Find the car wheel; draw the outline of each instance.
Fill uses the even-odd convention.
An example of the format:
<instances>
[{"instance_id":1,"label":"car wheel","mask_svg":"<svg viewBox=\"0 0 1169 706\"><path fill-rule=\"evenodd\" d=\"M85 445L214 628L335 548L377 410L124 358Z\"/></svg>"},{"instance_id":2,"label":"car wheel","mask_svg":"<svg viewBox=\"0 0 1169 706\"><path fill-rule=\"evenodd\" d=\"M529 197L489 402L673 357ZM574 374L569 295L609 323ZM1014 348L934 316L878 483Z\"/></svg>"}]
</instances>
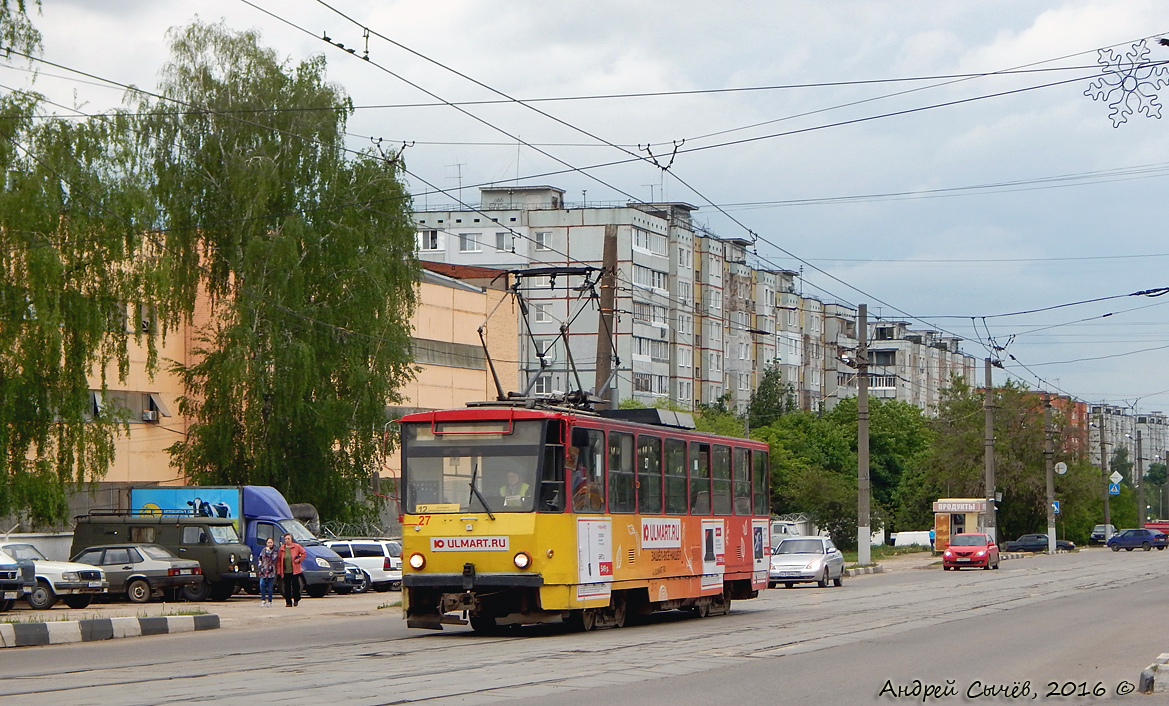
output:
<instances>
[{"instance_id":1,"label":"car wheel","mask_svg":"<svg viewBox=\"0 0 1169 706\"><path fill-rule=\"evenodd\" d=\"M31 593L27 594L26 599L29 606L34 609L41 610L51 609L57 600L56 596L47 582L42 579L37 581L37 584Z\"/></svg>"},{"instance_id":2,"label":"car wheel","mask_svg":"<svg viewBox=\"0 0 1169 706\"><path fill-rule=\"evenodd\" d=\"M312 598L322 598L328 593L331 587L329 584L316 584L305 587L305 593Z\"/></svg>"},{"instance_id":3,"label":"car wheel","mask_svg":"<svg viewBox=\"0 0 1169 706\"><path fill-rule=\"evenodd\" d=\"M794 584L795 583L789 582L785 582L784 585L785 588L789 589L793 588Z\"/></svg>"},{"instance_id":4,"label":"car wheel","mask_svg":"<svg viewBox=\"0 0 1169 706\"><path fill-rule=\"evenodd\" d=\"M829 582L829 573L826 567L821 578L817 582L818 587L823 588L827 587Z\"/></svg>"},{"instance_id":5,"label":"car wheel","mask_svg":"<svg viewBox=\"0 0 1169 706\"><path fill-rule=\"evenodd\" d=\"M92 594L70 594L72 595L67 595L62 598L65 603L69 608L79 610L87 608L91 603L93 598Z\"/></svg>"},{"instance_id":6,"label":"car wheel","mask_svg":"<svg viewBox=\"0 0 1169 706\"><path fill-rule=\"evenodd\" d=\"M215 601L227 601L235 592L236 585L230 581L218 581L210 586L208 595L210 600Z\"/></svg>"},{"instance_id":7,"label":"car wheel","mask_svg":"<svg viewBox=\"0 0 1169 706\"><path fill-rule=\"evenodd\" d=\"M1149 542L1144 542L1142 545L1142 549L1147 552L1151 550L1151 546Z\"/></svg>"},{"instance_id":8,"label":"car wheel","mask_svg":"<svg viewBox=\"0 0 1169 706\"><path fill-rule=\"evenodd\" d=\"M15 601L11 599L0 599L0 613L6 612L10 610L15 605Z\"/></svg>"},{"instance_id":9,"label":"car wheel","mask_svg":"<svg viewBox=\"0 0 1169 706\"><path fill-rule=\"evenodd\" d=\"M393 582L384 582L382 583L374 584L373 589L378 592L388 592L392 590L394 585Z\"/></svg>"},{"instance_id":10,"label":"car wheel","mask_svg":"<svg viewBox=\"0 0 1169 706\"><path fill-rule=\"evenodd\" d=\"M1119 552L1120 548L1119 545L1112 545L1111 549L1115 552Z\"/></svg>"},{"instance_id":11,"label":"car wheel","mask_svg":"<svg viewBox=\"0 0 1169 706\"><path fill-rule=\"evenodd\" d=\"M135 603L145 603L149 601L152 595L152 591L147 581L140 579L133 579L126 586L126 593L129 601Z\"/></svg>"},{"instance_id":12,"label":"car wheel","mask_svg":"<svg viewBox=\"0 0 1169 706\"><path fill-rule=\"evenodd\" d=\"M839 576L833 579L833 583L834 587L841 587L843 582L844 571L842 567Z\"/></svg>"},{"instance_id":13,"label":"car wheel","mask_svg":"<svg viewBox=\"0 0 1169 706\"><path fill-rule=\"evenodd\" d=\"M348 595L354 592L354 587L350 586L346 586L342 587L334 587L333 592L338 595Z\"/></svg>"},{"instance_id":14,"label":"car wheel","mask_svg":"<svg viewBox=\"0 0 1169 706\"><path fill-rule=\"evenodd\" d=\"M361 594L367 592L371 586L371 580L368 574L363 571L361 572L362 582L353 587L353 593Z\"/></svg>"},{"instance_id":15,"label":"car wheel","mask_svg":"<svg viewBox=\"0 0 1169 706\"><path fill-rule=\"evenodd\" d=\"M1160 551L1165 549L1165 546L1163 545L1155 547Z\"/></svg>"},{"instance_id":16,"label":"car wheel","mask_svg":"<svg viewBox=\"0 0 1169 706\"><path fill-rule=\"evenodd\" d=\"M183 598L192 602L202 602L207 600L211 592L210 584L205 580L193 584L189 584L182 587L180 592Z\"/></svg>"}]
</instances>

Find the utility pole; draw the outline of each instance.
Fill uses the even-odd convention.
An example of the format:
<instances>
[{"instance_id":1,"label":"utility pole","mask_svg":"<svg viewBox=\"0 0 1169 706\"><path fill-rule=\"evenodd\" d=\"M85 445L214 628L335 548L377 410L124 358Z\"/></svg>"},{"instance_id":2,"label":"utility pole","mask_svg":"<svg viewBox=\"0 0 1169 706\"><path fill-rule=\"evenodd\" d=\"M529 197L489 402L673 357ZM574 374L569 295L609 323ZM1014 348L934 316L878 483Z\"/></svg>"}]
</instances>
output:
<instances>
[{"instance_id":1,"label":"utility pole","mask_svg":"<svg viewBox=\"0 0 1169 706\"><path fill-rule=\"evenodd\" d=\"M614 338L617 255L617 225L608 224L604 226L602 272L599 282L600 287L599 300L599 325L597 334L596 365L594 392L601 400L596 406L601 409L615 408L611 379L613 375L612 364L616 354Z\"/></svg>"},{"instance_id":2,"label":"utility pole","mask_svg":"<svg viewBox=\"0 0 1169 706\"><path fill-rule=\"evenodd\" d=\"M1145 528L1146 512L1143 477L1144 475L1143 464L1142 441L1142 430L1136 429L1136 462L1134 478L1134 483L1137 487L1137 515L1139 528Z\"/></svg>"},{"instance_id":3,"label":"utility pole","mask_svg":"<svg viewBox=\"0 0 1169 706\"><path fill-rule=\"evenodd\" d=\"M870 489L869 446L869 418L868 395L869 384L867 350L867 304L859 304L857 329L858 347L857 355L858 395L857 405L858 423L858 563L864 565L871 563Z\"/></svg>"},{"instance_id":4,"label":"utility pole","mask_svg":"<svg viewBox=\"0 0 1169 706\"><path fill-rule=\"evenodd\" d=\"M1109 462L1106 450L1106 421L1107 417L1104 405L1101 405L1100 426L1101 471L1103 476L1104 490L1103 502L1105 531L1105 542L1111 538L1110 501L1110 495L1109 488L1110 484L1109 473Z\"/></svg>"},{"instance_id":5,"label":"utility pole","mask_svg":"<svg viewBox=\"0 0 1169 706\"><path fill-rule=\"evenodd\" d=\"M994 452L993 408L992 360L988 356L985 360L984 376L985 398L984 402L985 418L984 446L985 482L985 496L987 500L987 511L986 532L997 545L998 541L996 527L996 508Z\"/></svg>"},{"instance_id":6,"label":"utility pole","mask_svg":"<svg viewBox=\"0 0 1169 706\"><path fill-rule=\"evenodd\" d=\"M1053 457L1054 453L1052 419L1052 407L1049 393L1045 397L1045 450L1047 517L1048 553L1053 555L1056 551L1056 536L1054 502Z\"/></svg>"}]
</instances>

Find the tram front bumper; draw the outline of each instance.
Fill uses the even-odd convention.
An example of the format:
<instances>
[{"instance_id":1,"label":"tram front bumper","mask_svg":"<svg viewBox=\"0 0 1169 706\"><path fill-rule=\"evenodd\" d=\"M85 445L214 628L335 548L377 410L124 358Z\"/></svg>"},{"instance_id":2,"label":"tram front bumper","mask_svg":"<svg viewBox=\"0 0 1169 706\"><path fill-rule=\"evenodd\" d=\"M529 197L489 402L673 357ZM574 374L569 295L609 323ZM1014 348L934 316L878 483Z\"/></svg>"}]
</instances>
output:
<instances>
[{"instance_id":1,"label":"tram front bumper","mask_svg":"<svg viewBox=\"0 0 1169 706\"><path fill-rule=\"evenodd\" d=\"M409 573L404 575L402 580L404 588L449 588L455 590L470 590L482 587L514 587L537 588L544 585L543 575L528 573L488 573L484 574L474 573L469 574L465 573L437 573L433 574L417 573Z\"/></svg>"}]
</instances>

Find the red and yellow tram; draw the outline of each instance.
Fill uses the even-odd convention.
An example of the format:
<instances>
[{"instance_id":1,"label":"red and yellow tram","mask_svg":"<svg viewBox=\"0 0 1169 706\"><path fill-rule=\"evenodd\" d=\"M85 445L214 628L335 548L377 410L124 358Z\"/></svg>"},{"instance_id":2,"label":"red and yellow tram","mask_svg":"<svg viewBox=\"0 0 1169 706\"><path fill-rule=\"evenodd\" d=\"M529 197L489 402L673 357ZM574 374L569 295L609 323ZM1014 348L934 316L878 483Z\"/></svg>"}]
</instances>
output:
<instances>
[{"instance_id":1,"label":"red and yellow tram","mask_svg":"<svg viewBox=\"0 0 1169 706\"><path fill-rule=\"evenodd\" d=\"M768 583L769 553L769 465L765 443L697 432L676 421L685 416L656 410L620 410L598 413L562 408L493 404L408 415L402 419L403 605L409 627L439 629L445 624L469 624L479 632L507 625L566 621L582 629L623 625L628 616L684 608L701 616L727 612L732 599L754 598Z\"/></svg>"}]
</instances>

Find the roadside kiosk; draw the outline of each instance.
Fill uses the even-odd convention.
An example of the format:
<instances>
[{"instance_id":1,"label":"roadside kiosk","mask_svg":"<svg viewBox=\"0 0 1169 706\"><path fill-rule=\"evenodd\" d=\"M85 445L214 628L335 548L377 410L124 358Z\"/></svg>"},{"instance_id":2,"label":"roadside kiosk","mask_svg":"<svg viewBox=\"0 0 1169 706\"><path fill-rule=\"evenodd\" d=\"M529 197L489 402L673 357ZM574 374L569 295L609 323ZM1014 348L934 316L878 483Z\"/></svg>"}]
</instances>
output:
<instances>
[{"instance_id":1,"label":"roadside kiosk","mask_svg":"<svg viewBox=\"0 0 1169 706\"><path fill-rule=\"evenodd\" d=\"M935 515L935 551L944 550L949 544L950 535L972 532L986 532L987 500L975 498L938 499L933 504L933 511Z\"/></svg>"}]
</instances>

